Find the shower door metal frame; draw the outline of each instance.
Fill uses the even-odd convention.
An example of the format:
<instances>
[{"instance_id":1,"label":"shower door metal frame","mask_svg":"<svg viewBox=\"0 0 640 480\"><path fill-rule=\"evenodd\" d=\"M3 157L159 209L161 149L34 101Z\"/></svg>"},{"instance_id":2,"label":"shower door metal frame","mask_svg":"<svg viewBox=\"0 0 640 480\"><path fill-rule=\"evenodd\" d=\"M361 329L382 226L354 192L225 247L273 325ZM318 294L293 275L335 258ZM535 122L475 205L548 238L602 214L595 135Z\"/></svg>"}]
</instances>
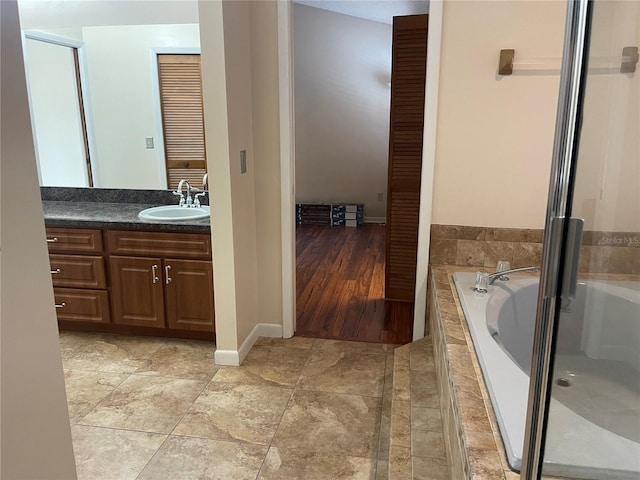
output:
<instances>
[{"instance_id":1,"label":"shower door metal frame","mask_svg":"<svg viewBox=\"0 0 640 480\"><path fill-rule=\"evenodd\" d=\"M590 25L593 5L591 0L568 0L563 57L547 209L541 274L538 298L524 444L522 459L521 480L531 480L540 478L544 456L544 445L547 427L558 317L562 286L567 284L564 279L570 269L565 267L565 258L569 256L567 250L573 191L580 129L582 124L582 108L587 67Z\"/></svg>"}]
</instances>

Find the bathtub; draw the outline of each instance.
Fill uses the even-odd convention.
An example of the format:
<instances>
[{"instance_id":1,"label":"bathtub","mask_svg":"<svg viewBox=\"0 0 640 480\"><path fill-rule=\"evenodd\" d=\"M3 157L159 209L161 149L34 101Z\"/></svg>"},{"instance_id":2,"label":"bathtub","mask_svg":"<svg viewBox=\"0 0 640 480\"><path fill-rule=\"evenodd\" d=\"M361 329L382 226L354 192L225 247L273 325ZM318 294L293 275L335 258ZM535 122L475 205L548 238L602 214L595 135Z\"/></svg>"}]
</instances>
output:
<instances>
[{"instance_id":1,"label":"bathtub","mask_svg":"<svg viewBox=\"0 0 640 480\"><path fill-rule=\"evenodd\" d=\"M562 306L564 318L560 326L557 366L564 367L563 360L572 367L554 369L571 385L567 387L553 386L545 455L544 474L590 479L639 479L640 472L640 416L633 415L611 432L598 415L597 404L590 405L589 395L575 395L579 388L593 388L592 378L607 383L607 372L596 375L583 374L590 365L619 366L616 370L624 371L633 384L624 387L626 393L640 391L640 287L638 282L624 281L617 282L590 281L579 283L576 298ZM532 348L539 278L515 274L506 282L496 281L485 295L472 291L475 273L456 272L454 280L495 414L509 464L513 470L520 470L524 439ZM598 313L605 306L610 314L604 325ZM594 394L615 394L615 390L601 389ZM580 375L573 372L574 367L578 368ZM637 420L638 436L634 432Z\"/></svg>"}]
</instances>

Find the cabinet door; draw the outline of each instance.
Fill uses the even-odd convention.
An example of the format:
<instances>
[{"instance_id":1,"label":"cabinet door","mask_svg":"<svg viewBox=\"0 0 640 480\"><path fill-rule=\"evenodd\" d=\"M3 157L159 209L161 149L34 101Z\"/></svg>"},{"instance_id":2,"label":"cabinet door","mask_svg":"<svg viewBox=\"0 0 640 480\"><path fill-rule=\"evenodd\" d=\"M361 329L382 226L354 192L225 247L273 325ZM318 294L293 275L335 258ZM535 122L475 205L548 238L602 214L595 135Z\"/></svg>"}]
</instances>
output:
<instances>
[{"instance_id":1,"label":"cabinet door","mask_svg":"<svg viewBox=\"0 0 640 480\"><path fill-rule=\"evenodd\" d=\"M112 286L112 303L113 323L120 324L163 328L165 326L163 294L162 265L160 258L147 258L110 256L110 263Z\"/></svg>"},{"instance_id":2,"label":"cabinet door","mask_svg":"<svg viewBox=\"0 0 640 480\"><path fill-rule=\"evenodd\" d=\"M203 261L164 259L164 277L167 320L167 327L176 329L206 331L214 331L213 271L211 261Z\"/></svg>"}]
</instances>

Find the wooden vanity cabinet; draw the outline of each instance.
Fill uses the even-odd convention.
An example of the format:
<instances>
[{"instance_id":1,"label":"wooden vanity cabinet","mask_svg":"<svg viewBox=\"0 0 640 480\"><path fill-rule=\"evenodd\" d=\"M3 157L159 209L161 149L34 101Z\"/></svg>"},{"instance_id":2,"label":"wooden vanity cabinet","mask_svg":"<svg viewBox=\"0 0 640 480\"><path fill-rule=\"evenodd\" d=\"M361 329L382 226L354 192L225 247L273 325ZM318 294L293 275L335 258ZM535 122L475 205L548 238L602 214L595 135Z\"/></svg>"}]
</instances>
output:
<instances>
[{"instance_id":1,"label":"wooden vanity cabinet","mask_svg":"<svg viewBox=\"0 0 640 480\"><path fill-rule=\"evenodd\" d=\"M213 339L214 329L213 272L210 234L206 233L154 232L47 227L47 244L49 248L52 279L59 323L64 328L94 331L190 338Z\"/></svg>"},{"instance_id":2,"label":"wooden vanity cabinet","mask_svg":"<svg viewBox=\"0 0 640 480\"><path fill-rule=\"evenodd\" d=\"M104 258L102 231L97 229L83 229L46 227L46 239L50 254L50 265L58 320L75 322L110 323L109 297Z\"/></svg>"},{"instance_id":3,"label":"wooden vanity cabinet","mask_svg":"<svg viewBox=\"0 0 640 480\"><path fill-rule=\"evenodd\" d=\"M118 324L195 331L214 332L213 275L210 239L208 234L125 231L108 231L109 258L112 284L112 295L111 299L114 323Z\"/></svg>"}]
</instances>

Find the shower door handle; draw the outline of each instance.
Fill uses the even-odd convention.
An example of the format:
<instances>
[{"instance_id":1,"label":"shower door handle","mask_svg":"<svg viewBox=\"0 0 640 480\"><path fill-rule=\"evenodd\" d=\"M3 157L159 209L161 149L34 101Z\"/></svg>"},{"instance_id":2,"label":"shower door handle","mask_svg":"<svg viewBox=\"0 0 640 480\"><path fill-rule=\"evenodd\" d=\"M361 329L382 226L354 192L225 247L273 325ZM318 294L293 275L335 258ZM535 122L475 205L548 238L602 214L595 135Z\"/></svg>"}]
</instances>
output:
<instances>
[{"instance_id":1,"label":"shower door handle","mask_svg":"<svg viewBox=\"0 0 640 480\"><path fill-rule=\"evenodd\" d=\"M565 247L564 254L563 273L562 278L554 277L549 277L544 286L545 298L551 298L557 296L557 288L560 284L562 288L562 297L570 299L575 298L577 288L580 254L584 221L583 219L577 218L554 217L550 226L551 232L551 238L549 247L551 250L551 257L558 258L558 262L563 262L558 252L563 246L563 239ZM566 228L566 238L563 236Z\"/></svg>"},{"instance_id":2,"label":"shower door handle","mask_svg":"<svg viewBox=\"0 0 640 480\"><path fill-rule=\"evenodd\" d=\"M580 252L582 244L582 237L584 224L584 220L580 218L574 218L572 217L568 219L566 244L562 284L562 289L563 297L571 299L575 298L577 290L578 276L579 270Z\"/></svg>"}]
</instances>

